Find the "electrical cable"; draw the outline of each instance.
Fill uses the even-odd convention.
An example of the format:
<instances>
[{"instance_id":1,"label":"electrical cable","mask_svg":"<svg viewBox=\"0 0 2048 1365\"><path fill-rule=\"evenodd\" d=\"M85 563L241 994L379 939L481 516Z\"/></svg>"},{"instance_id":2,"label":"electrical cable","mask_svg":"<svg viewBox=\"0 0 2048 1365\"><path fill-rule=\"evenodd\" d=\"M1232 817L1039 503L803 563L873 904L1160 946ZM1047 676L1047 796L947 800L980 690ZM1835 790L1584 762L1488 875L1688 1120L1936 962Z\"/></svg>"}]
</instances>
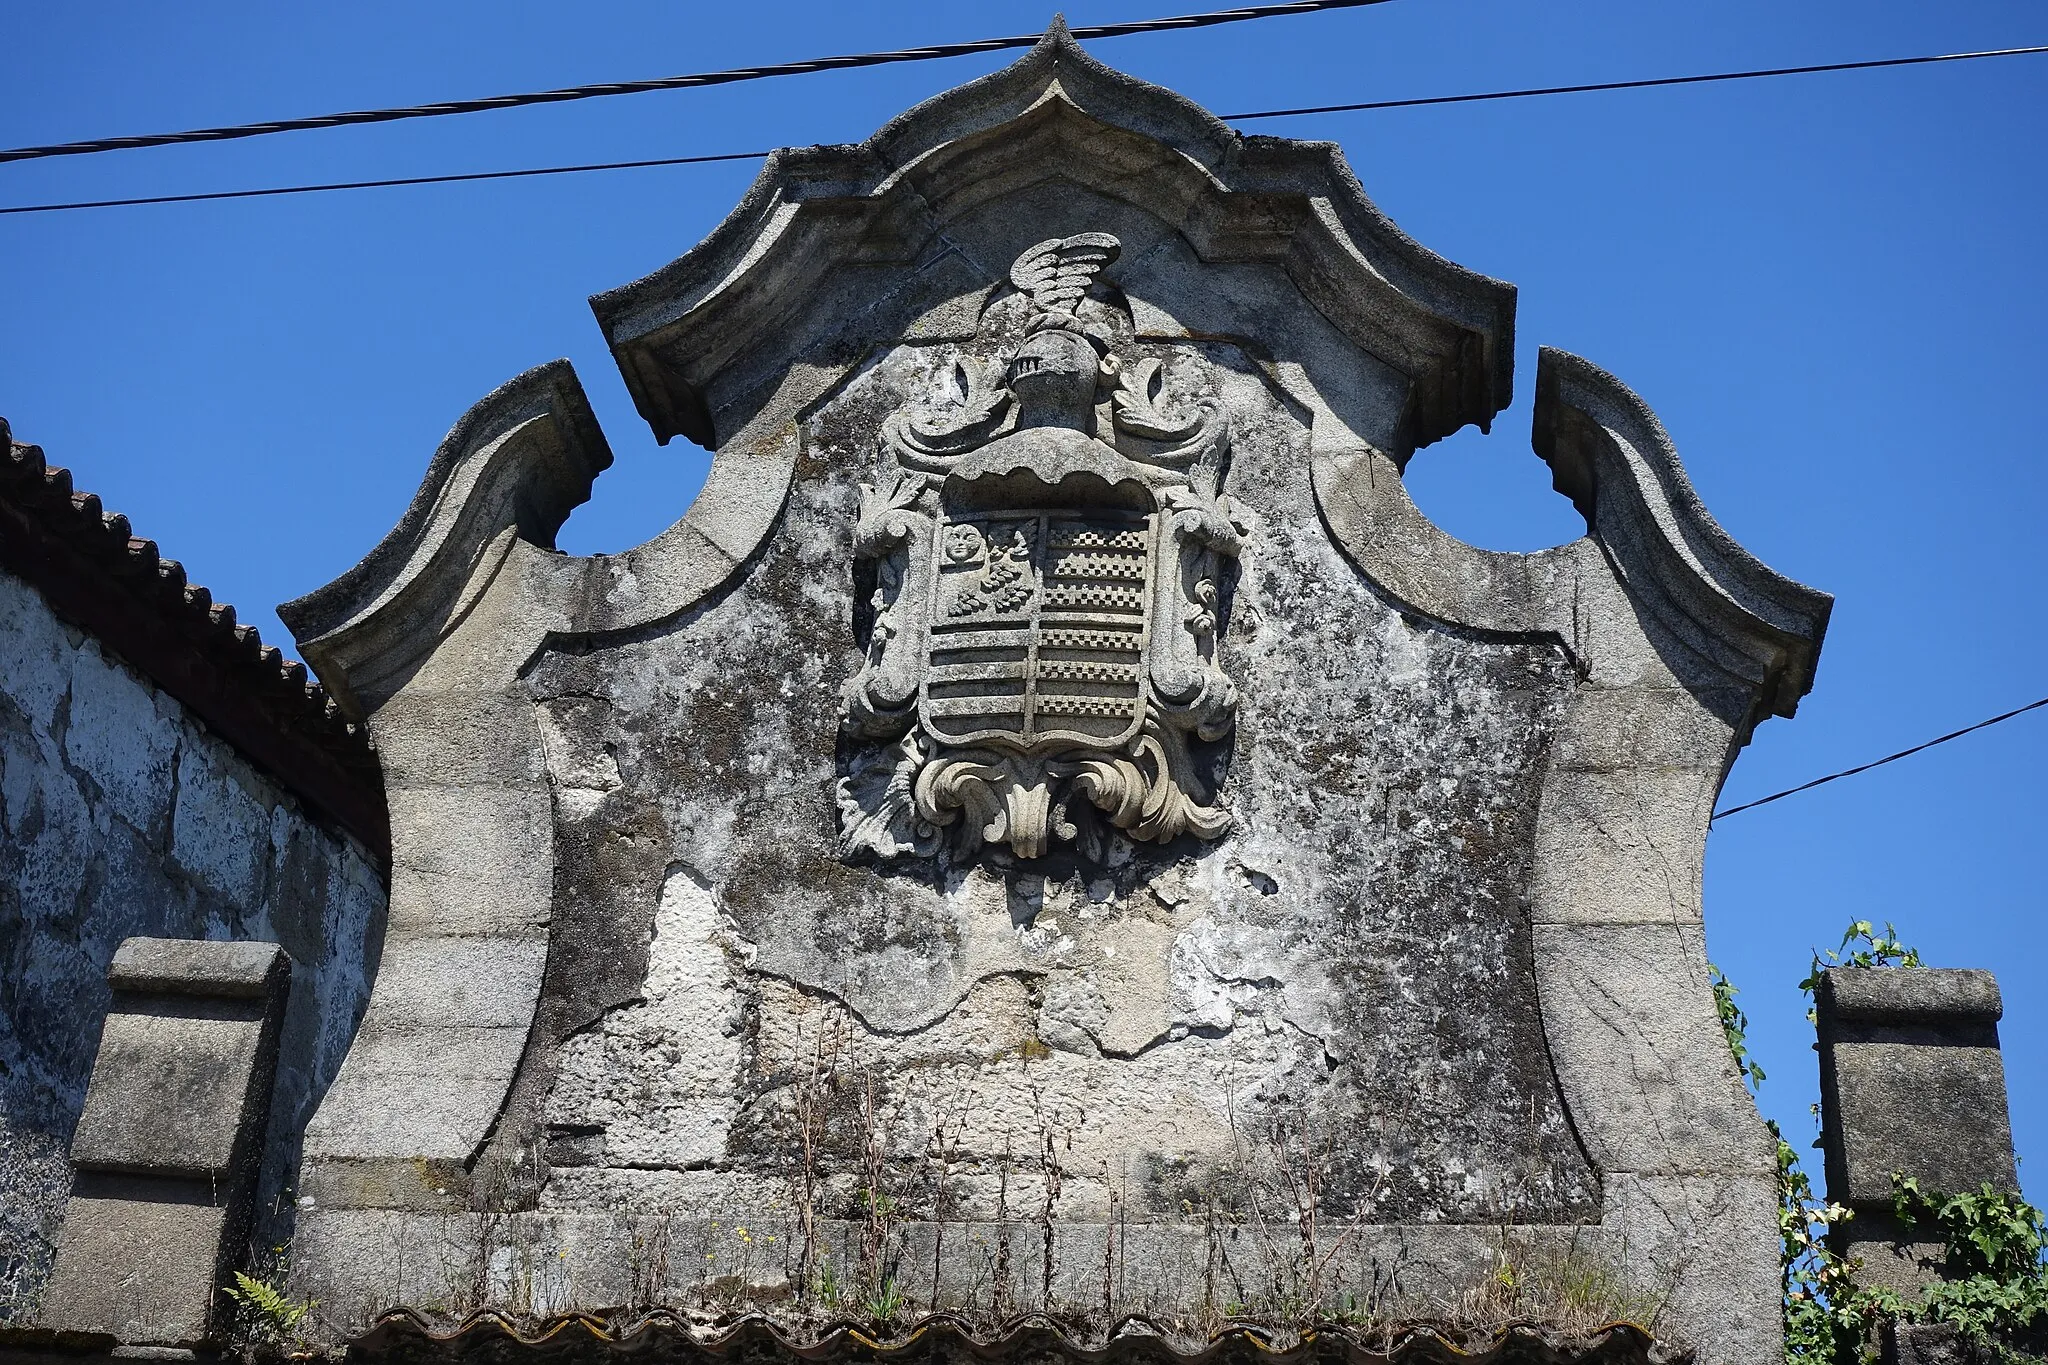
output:
<instances>
[{"instance_id":1,"label":"electrical cable","mask_svg":"<svg viewBox=\"0 0 2048 1365\"><path fill-rule=\"evenodd\" d=\"M2048 53L2048 46L2025 47L1940 54L1597 83L1516 89L1459 95L1414 98L1218 115L1226 121L1245 121L1268 118L1432 106L1555 95L1677 86L1785 76L1899 67L2034 54Z\"/></svg>"},{"instance_id":2,"label":"electrical cable","mask_svg":"<svg viewBox=\"0 0 2048 1365\"><path fill-rule=\"evenodd\" d=\"M273 134L463 114L622 95L729 84L769 78L961 56L1035 46L1044 35L1027 34L891 51L833 56L772 65L411 106L347 112L284 120L0 150L0 163L161 146L239 139ZM1076 41L1202 28L1252 20L1382 4L1389 0L1291 0L1281 3L1070 29Z\"/></svg>"},{"instance_id":3,"label":"electrical cable","mask_svg":"<svg viewBox=\"0 0 2048 1365\"><path fill-rule=\"evenodd\" d=\"M2048 53L2048 45L1865 61L1669 77L1583 85L1534 88L1232 114L1220 117L1237 121L1327 113L1414 107L1563 94L1665 87L1679 85L1915 65ZM76 201L0 207L0 215L265 197L349 190L520 178L765 158L768 152L739 152L694 156L370 180L87 201Z\"/></svg>"},{"instance_id":4,"label":"electrical cable","mask_svg":"<svg viewBox=\"0 0 2048 1365\"><path fill-rule=\"evenodd\" d=\"M771 153L761 151L601 163L346 182L339 182L64 203L0 207L0 215L47 212L72 209L84 209L251 198L336 191L546 176L587 172L764 159Z\"/></svg>"},{"instance_id":5,"label":"electrical cable","mask_svg":"<svg viewBox=\"0 0 2048 1365\"><path fill-rule=\"evenodd\" d=\"M2044 707L2048 707L2048 696L2028 704L1871 762L1830 774L1743 804L1715 812L1710 819L1710 824L1732 814L1753 809L1840 779L1860 774Z\"/></svg>"}]
</instances>

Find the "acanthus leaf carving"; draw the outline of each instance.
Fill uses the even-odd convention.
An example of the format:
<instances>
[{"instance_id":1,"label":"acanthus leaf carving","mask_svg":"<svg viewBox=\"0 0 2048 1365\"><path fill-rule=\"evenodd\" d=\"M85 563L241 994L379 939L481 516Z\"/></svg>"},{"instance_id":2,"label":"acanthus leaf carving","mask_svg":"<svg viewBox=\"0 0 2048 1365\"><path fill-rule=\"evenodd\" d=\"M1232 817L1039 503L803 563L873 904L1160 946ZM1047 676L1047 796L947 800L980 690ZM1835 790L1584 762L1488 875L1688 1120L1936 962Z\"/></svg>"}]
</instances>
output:
<instances>
[{"instance_id":1,"label":"acanthus leaf carving","mask_svg":"<svg viewBox=\"0 0 2048 1365\"><path fill-rule=\"evenodd\" d=\"M1242 544L1220 484L1229 449L1229 417L1213 397L1167 402L1166 364L1159 356L1118 354L1129 317L1094 295L1100 276L1121 251L1113 235L1089 232L1036 244L1013 264L1010 328L985 319L979 344L997 358L954 362L952 401L939 410L909 403L883 420L879 438L891 475L863 488L854 554L874 564L873 624L862 669L845 687L841 724L854 744L896 741L887 759L869 750L838 783L842 856L930 856L947 842L963 857L995 845L1020 858L1040 858L1062 842L1097 860L1107 854L1111 828L1136 841L1221 837L1232 818L1201 780L1190 744L1222 740L1233 728L1237 693L1216 659L1224 576Z\"/></svg>"}]
</instances>

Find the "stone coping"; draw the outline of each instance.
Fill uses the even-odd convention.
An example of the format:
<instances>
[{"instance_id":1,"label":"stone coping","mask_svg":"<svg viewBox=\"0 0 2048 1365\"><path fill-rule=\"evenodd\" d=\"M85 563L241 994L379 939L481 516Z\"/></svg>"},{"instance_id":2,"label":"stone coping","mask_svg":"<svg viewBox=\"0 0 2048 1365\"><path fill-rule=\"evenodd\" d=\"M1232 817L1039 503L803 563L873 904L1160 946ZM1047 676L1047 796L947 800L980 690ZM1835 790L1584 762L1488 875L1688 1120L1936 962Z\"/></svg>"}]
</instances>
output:
<instances>
[{"instance_id":1,"label":"stone coping","mask_svg":"<svg viewBox=\"0 0 2048 1365\"><path fill-rule=\"evenodd\" d=\"M259 999L267 995L288 960L278 944L248 941L210 941L134 937L122 941L109 968L108 979L114 990L142 994L164 994Z\"/></svg>"},{"instance_id":2,"label":"stone coping","mask_svg":"<svg viewBox=\"0 0 2048 1365\"><path fill-rule=\"evenodd\" d=\"M1846 967L1823 971L1818 992L1822 1009L1836 1020L1927 1023L1948 1022L1995 1023L2002 1017L2002 997L1994 975L1987 970L1914 967Z\"/></svg>"}]
</instances>

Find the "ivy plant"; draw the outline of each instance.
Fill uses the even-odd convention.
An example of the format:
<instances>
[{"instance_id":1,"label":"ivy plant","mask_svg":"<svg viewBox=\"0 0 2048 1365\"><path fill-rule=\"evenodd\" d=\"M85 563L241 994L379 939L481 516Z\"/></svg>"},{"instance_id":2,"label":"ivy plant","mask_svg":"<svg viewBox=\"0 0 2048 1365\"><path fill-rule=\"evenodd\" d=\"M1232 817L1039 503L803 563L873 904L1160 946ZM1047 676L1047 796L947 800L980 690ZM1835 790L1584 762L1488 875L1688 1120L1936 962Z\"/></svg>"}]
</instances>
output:
<instances>
[{"instance_id":1,"label":"ivy plant","mask_svg":"<svg viewBox=\"0 0 2048 1365\"><path fill-rule=\"evenodd\" d=\"M1795 1150L1775 1123L1767 1123L1778 1148L1779 1217L1786 1357L1789 1365L1863 1365L1876 1359L1878 1324L1884 1321L1946 1323L1961 1329L1986 1354L2004 1362L2042 1362L2043 1356L2028 1353L2048 1347L2048 1229L2041 1212L2018 1196L1984 1186L1975 1193L1930 1193L1909 1177L1894 1175L1894 1214L1904 1228L1923 1228L1944 1250L1943 1280L1917 1297L1857 1284L1857 1265L1837 1255L1826 1243L1829 1230L1853 1217L1849 1210L1817 1196ZM1851 923L1836 950L1814 951L1808 976L1799 984L1811 1003L1822 973L1831 968L1915 967L1924 962L1888 922L1880 934L1870 921ZM1766 1077L1746 1046L1747 1017L1735 1001L1737 989L1718 968L1710 968L1717 1011L1738 1071L1754 1093Z\"/></svg>"}]
</instances>

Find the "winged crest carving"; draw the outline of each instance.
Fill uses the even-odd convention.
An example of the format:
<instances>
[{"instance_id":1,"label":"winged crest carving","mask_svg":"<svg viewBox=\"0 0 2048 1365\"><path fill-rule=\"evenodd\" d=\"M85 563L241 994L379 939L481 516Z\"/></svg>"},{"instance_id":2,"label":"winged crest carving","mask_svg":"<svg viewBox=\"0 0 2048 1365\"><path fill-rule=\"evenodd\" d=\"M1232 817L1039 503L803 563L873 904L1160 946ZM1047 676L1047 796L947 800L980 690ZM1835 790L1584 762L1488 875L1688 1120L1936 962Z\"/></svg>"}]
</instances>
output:
<instances>
[{"instance_id":1,"label":"winged crest carving","mask_svg":"<svg viewBox=\"0 0 2048 1365\"><path fill-rule=\"evenodd\" d=\"M1039 311L1033 325L1055 325L1058 318L1075 318L1075 310L1097 274L1120 255L1121 245L1117 238L1105 233L1088 233L1043 241L1020 255L1010 270L1011 283L1030 298Z\"/></svg>"},{"instance_id":2,"label":"winged crest carving","mask_svg":"<svg viewBox=\"0 0 2048 1365\"><path fill-rule=\"evenodd\" d=\"M1233 727L1237 693L1216 660L1221 574L1242 546L1220 485L1229 446L1229 418L1214 398L1165 399L1164 361L1118 344L1117 306L1093 296L1122 248L1114 235L1094 232L1043 241L1020 254L1008 273L1015 299L1006 341L984 313L988 360L960 359L953 368L955 400L936 409L913 403L887 416L879 433L888 474L863 488L853 551L874 570L873 619L864 666L844 687L841 726L880 755L839 780L841 853L930 857L948 842L963 855L993 844L1030 859L1069 843L1086 856L1105 857L1114 830L1133 840L1216 839L1231 817L1199 778L1191 744L1221 740Z\"/></svg>"}]
</instances>

